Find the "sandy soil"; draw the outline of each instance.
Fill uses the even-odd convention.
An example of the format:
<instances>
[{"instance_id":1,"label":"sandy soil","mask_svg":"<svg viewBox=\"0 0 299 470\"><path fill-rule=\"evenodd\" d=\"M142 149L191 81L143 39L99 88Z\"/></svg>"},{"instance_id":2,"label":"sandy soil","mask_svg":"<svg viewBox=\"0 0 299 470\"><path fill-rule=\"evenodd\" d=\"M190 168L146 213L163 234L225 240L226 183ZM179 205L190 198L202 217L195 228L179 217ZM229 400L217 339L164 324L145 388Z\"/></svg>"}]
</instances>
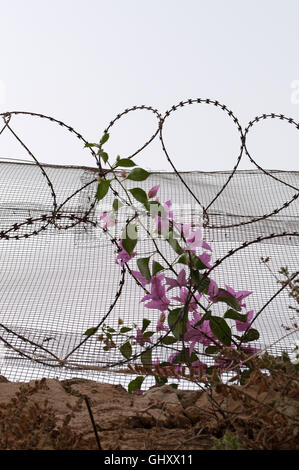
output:
<instances>
[{"instance_id":1,"label":"sandy soil","mask_svg":"<svg viewBox=\"0 0 299 470\"><path fill-rule=\"evenodd\" d=\"M258 371L245 386L217 384L211 391L184 391L176 390L168 385L151 389L141 395L131 395L120 385L103 384L83 379L73 379L61 381L54 379L44 379L27 383L9 382L0 375L0 449L24 449L28 450L47 449L55 450L86 449L99 449L86 401L87 397L95 424L101 448L105 450L171 450L250 449L292 450L299 449L298 412L299 408L298 391L298 376L281 375L280 379L265 376Z\"/></svg>"}]
</instances>

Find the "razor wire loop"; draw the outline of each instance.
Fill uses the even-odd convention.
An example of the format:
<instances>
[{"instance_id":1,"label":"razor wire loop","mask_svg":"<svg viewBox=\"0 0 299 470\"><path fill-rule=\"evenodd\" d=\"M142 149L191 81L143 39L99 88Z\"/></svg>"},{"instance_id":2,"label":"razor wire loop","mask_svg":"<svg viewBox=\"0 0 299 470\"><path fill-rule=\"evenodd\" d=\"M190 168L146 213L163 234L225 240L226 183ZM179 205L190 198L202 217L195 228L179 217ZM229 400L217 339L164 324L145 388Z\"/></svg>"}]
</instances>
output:
<instances>
[{"instance_id":1,"label":"razor wire loop","mask_svg":"<svg viewBox=\"0 0 299 470\"><path fill-rule=\"evenodd\" d=\"M121 113L116 116L109 124L104 131L104 133L108 133L109 132L111 127L115 125L115 123L119 120L124 116L131 112L141 110L146 110L152 112L157 118L159 122L158 123L158 128L150 138L148 141L146 141L144 145L128 156L122 158L127 158L131 159L141 152L143 150L154 140L158 133L161 125L162 117L158 110L150 106L140 105L142 106L134 106L130 108L126 109Z\"/></svg>"},{"instance_id":2,"label":"razor wire loop","mask_svg":"<svg viewBox=\"0 0 299 470\"><path fill-rule=\"evenodd\" d=\"M252 127L256 124L269 118L274 119L279 119L295 126L296 129L299 130L299 124L291 118L285 117L284 115L271 113L272 114L264 114L260 116L255 117L252 121L250 121L248 125L244 131L244 146L245 152L248 157L253 164L266 175L283 184L299 192L299 189L281 180L268 172L255 162L248 151L246 144L246 139L249 132Z\"/></svg>"},{"instance_id":3,"label":"razor wire loop","mask_svg":"<svg viewBox=\"0 0 299 470\"><path fill-rule=\"evenodd\" d=\"M151 137L139 148L127 157L131 159L140 153L158 136L164 153L174 172L193 198L203 210L203 227L210 229L216 229L237 227L261 221L277 214L296 200L299 195L299 188L285 182L263 169L252 157L248 150L246 141L249 133L256 124L267 119L278 119L294 126L299 131L299 124L293 119L280 114L263 114L256 117L243 129L233 111L217 100L197 98L181 101L172 107L162 115L158 110L150 106L141 105L128 108L114 118L103 132L108 133L113 126L123 117L129 113L135 111L145 110L153 113L158 121L157 129ZM163 129L166 119L182 107L195 104L202 104L214 106L218 109L226 113L228 117L232 119L240 135L240 151L235 165L227 180L209 204L205 207L184 180L175 166L168 152L163 135ZM210 225L208 210L225 189L233 177L244 153L245 153L253 164L267 176L296 191L292 198L280 207L276 208L270 213L241 222L227 225ZM11 126L13 116L21 115L45 119L60 126L76 136L83 144L88 144L87 140L72 127L59 120L45 114L23 111L12 111L0 114L4 122L0 135L7 129L21 145L39 168L49 187L53 201L53 209L51 214L44 214L35 218L29 217L22 222L15 223L9 228L0 232L0 239L8 240L13 239L18 240L36 235L53 225L59 230L67 230L77 225L89 223L92 227L97 227L98 223L93 220L93 214L97 201L96 193L90 205L82 215L72 214L64 214L60 212L63 206L82 191L96 183L97 178L93 179L79 188L66 198L62 203L58 205L54 186L49 177L44 167L33 154L23 141L14 131ZM0 339L7 346L22 356L46 366L57 367L69 367L67 359L91 338L87 336L61 360L53 352L44 346L21 335L1 323L2 328L22 341L50 355L51 358L35 356L28 352L14 346L2 337ZM273 233L264 237L260 236L253 240L242 243L239 247L232 249L221 259L217 259L211 268L207 270L203 276L204 279L225 260L239 251L251 245L262 241L280 237L299 237L299 232L285 232L277 234ZM141 284L133 275L129 266L126 264L121 270L121 277L115 297L107 312L99 322L96 328L98 329L109 316L120 297L125 283L125 274L127 270L141 288ZM111 170L102 169L100 158L91 147L87 147L96 161L97 169L88 168L90 172L95 172L98 176L105 177ZM129 359L108 364L100 370L107 370L117 366L127 364L140 357L140 352ZM39 228L20 235L11 235L25 226L30 226L41 222L45 222ZM281 287L267 302L256 315L254 320L282 289ZM151 345L150 349L156 348L169 333L167 333L155 343ZM111 242L119 248L117 240L111 236ZM66 224L61 226L58 222L65 219ZM111 187L112 192L118 196L118 191ZM296 277L299 273L295 272L292 279Z\"/></svg>"},{"instance_id":4,"label":"razor wire loop","mask_svg":"<svg viewBox=\"0 0 299 470\"><path fill-rule=\"evenodd\" d=\"M203 99L199 98L197 99L189 99L185 101L181 101L178 105L173 105L170 110L166 111L165 116L164 114L163 122L160 128L160 139L163 151L166 157L173 169L176 174L182 183L186 188L192 196L195 201L200 205L203 210L203 216L204 220L203 227L209 227L209 218L207 210L215 201L220 195L227 185L233 176L240 162L242 156L243 150L243 143L241 146L240 153L237 159L237 163L233 169L231 174L226 182L207 207L204 207L197 197L191 189L185 182L173 163L167 151L163 137L163 126L166 119L174 112L186 105L201 104L213 105L218 108L227 113L229 117L231 117L236 125L242 142L243 136L243 132L238 120L230 109L227 108L226 105L219 103L216 99L216 101L209 99Z\"/></svg>"}]
</instances>

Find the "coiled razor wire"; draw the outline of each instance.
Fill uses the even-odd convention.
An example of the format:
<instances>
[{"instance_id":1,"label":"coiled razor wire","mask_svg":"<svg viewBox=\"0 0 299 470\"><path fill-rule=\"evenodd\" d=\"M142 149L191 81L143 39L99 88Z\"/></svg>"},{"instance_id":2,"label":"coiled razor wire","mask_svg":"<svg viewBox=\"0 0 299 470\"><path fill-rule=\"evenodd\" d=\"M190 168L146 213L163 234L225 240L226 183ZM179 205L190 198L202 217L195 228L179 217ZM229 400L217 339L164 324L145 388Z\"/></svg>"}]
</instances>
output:
<instances>
[{"instance_id":1,"label":"coiled razor wire","mask_svg":"<svg viewBox=\"0 0 299 470\"><path fill-rule=\"evenodd\" d=\"M253 233L257 233L259 225L264 229L271 226L271 217L281 216L292 206L294 222L288 225L296 229L256 236L231 249L215 261L212 267L205 272L206 276L217 269L230 258L249 247L276 241L283 245L285 240L291 241L295 263L292 281L298 277L298 254L299 219L298 202L299 190L298 186L299 176L294 172L296 184L279 179L279 171L265 170L255 162L247 147L247 136L254 126L268 119L278 119L290 124L299 130L299 124L292 119L280 114L264 114L256 117L243 129L234 113L225 105L215 100L198 98L183 101L173 106L163 115L156 109L149 106L134 106L117 115L105 129L103 133L109 133L115 123L133 111L145 111L153 113L157 121L157 128L149 140L127 157L131 159L139 154L153 141L158 138L166 158L173 170L173 177L177 178L194 203L201 209L203 218L203 228L208 237L217 239L219 233L231 234L239 227L241 235L250 234L250 227L254 227ZM60 126L78 139L83 146L89 143L81 134L63 122L46 115L30 112L12 111L0 114L3 120L0 136L5 132L9 132L21 145L33 161L25 166L38 167L48 187L52 207L50 211L37 210L37 215L11 221L9 216L7 226L1 223L0 239L4 251L11 241L29 240L36 236L43 237L46 232L63 232L80 230L91 235L93 230L100 228L99 219L96 215L97 202L96 187L99 177L106 177L109 170L103 168L99 157L92 147L86 147L95 159L96 167L70 167L42 164L15 131L12 126L14 117L18 115L46 120ZM142 352L134 354L129 360L117 357L113 360L112 350L108 360L93 336L86 336L78 339L78 334L72 335L71 327L68 331L35 329L31 326L22 325L18 326L12 318L8 323L1 321L0 345L5 345L5 364L0 358L0 366L2 373L13 364L17 364L14 370L7 372L14 381L20 377L30 380L35 375L39 373L64 377L76 375L82 371L99 374L94 377L110 381L122 382L118 375L131 372L126 367L138 361ZM180 108L196 104L213 106L224 113L235 125L240 138L240 151L235 165L231 172L218 172L222 176L228 175L209 203L205 204L199 198L189 180L190 173L177 170L167 149L163 132L165 122ZM263 215L243 217L230 213L231 223L213 223L219 214L212 209L238 174L238 167L244 153L261 174L272 181L274 188L283 186L288 189L288 198L281 206L266 211ZM85 171L81 177L82 185L71 192L62 202L58 202L55 186L49 174L55 169L68 172L72 170ZM130 267L126 264L120 271L113 300L95 324L89 325L99 329L110 319L122 297L128 295L125 291L126 280L133 278ZM254 322L288 285L284 285L274 292L269 292L265 303L254 316ZM69 341L67 351L62 352L49 347L56 341L65 342L67 336ZM40 373L35 370L28 371L28 361L42 368ZM110 234L110 243L119 249L117 238ZM154 350L163 341L163 334L150 348ZM21 163L5 163L0 164L0 171L2 165L20 167ZM106 295L99 285L98 301ZM119 196L119 192L111 187L112 196ZM153 172L158 181L163 176ZM141 284L134 277L134 282L142 288ZM278 341L273 342L279 351ZM283 347L288 348L288 340ZM5 212L7 204L2 205ZM111 255L107 248L107 257ZM271 323L266 326L271 330ZM81 201L78 207L77 200ZM25 363L22 367L22 358ZM286 337L295 331L291 331Z\"/></svg>"}]
</instances>

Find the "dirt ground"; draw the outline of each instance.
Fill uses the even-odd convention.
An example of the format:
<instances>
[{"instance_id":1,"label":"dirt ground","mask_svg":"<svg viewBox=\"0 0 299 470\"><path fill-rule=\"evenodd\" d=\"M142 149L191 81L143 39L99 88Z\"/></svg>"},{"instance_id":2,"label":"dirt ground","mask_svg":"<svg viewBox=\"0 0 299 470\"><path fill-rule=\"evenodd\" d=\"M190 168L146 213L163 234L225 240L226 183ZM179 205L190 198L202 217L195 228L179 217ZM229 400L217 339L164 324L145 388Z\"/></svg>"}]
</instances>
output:
<instances>
[{"instance_id":1,"label":"dirt ground","mask_svg":"<svg viewBox=\"0 0 299 470\"><path fill-rule=\"evenodd\" d=\"M44 379L27 383L8 382L4 377L0 376L0 449L13 450L86 450L99 449L88 408L89 404L97 431L100 447L104 450L207 450L215 449L228 450L298 450L299 396L298 373L284 373L280 371L273 377L257 371L244 386L219 383L209 390L183 391L167 385L151 389L141 395L130 394L120 385L103 384L83 379L72 379L61 381L54 379Z\"/></svg>"}]
</instances>

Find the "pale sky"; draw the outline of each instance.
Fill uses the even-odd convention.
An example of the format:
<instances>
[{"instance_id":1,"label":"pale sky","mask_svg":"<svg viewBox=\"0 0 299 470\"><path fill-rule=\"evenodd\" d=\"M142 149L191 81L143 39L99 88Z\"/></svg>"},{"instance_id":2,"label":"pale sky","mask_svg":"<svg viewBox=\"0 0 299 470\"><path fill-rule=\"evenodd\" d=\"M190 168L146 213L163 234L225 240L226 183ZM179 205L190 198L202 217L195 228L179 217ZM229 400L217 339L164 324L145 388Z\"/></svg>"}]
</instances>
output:
<instances>
[{"instance_id":1,"label":"pale sky","mask_svg":"<svg viewBox=\"0 0 299 470\"><path fill-rule=\"evenodd\" d=\"M281 113L299 122L299 0L224 0L108 0L0 0L0 113L10 111L29 111L50 115L73 127L89 141L96 142L101 138L104 129L117 114L135 105L151 105L163 113L173 105L190 98L210 98L225 104L233 111L243 127L256 116L265 113ZM233 122L227 115L210 105L187 106L172 115L165 123L164 136L168 151L179 170L229 170L235 165L240 146L239 135ZM36 118L18 117L11 120L11 125L41 162L60 164L96 166L94 160L75 137L50 123ZM296 127L280 121L270 119L254 126L248 137L247 145L257 163L267 169L299 170L299 132ZM106 148L113 162L116 155L126 156L132 153L155 132L157 123L155 116L145 111L136 111L125 116L112 128ZM161 151L159 140L157 139L134 161L143 167L154 170L172 170ZM0 156L29 159L24 150L5 132L0 138ZM244 155L239 169L254 169L254 165Z\"/></svg>"}]
</instances>

